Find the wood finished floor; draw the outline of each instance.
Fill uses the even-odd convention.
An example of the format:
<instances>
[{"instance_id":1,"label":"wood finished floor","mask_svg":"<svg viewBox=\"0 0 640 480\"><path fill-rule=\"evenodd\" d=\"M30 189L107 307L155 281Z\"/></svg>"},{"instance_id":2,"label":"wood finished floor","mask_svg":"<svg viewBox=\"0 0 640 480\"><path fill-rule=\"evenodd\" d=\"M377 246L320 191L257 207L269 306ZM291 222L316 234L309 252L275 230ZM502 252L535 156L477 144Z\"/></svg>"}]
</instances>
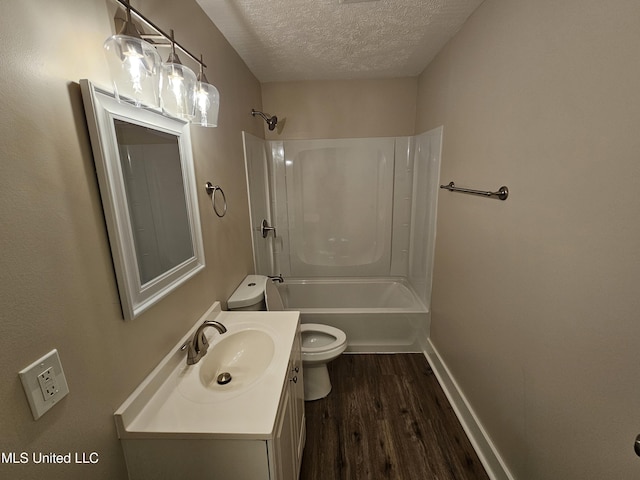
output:
<instances>
[{"instance_id":1,"label":"wood finished floor","mask_svg":"<svg viewBox=\"0 0 640 480\"><path fill-rule=\"evenodd\" d=\"M333 388L331 394L323 399L305 403L307 436L301 471L300 480L338 480L391 479L408 480L429 479L438 480L489 479L423 354L404 354L382 355L354 354L341 356L328 365Z\"/></svg>"}]
</instances>

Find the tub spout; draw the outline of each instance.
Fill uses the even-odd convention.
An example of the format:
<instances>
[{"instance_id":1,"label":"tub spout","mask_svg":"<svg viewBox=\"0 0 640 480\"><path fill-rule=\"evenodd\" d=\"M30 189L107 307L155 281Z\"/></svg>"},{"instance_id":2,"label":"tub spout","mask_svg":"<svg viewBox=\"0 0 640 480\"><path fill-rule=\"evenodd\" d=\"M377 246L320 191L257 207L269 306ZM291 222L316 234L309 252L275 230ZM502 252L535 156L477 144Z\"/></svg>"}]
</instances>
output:
<instances>
[{"instance_id":1,"label":"tub spout","mask_svg":"<svg viewBox=\"0 0 640 480\"><path fill-rule=\"evenodd\" d=\"M275 282L279 283L283 283L284 281L284 280L281 274L280 274L276 276L268 276L268 278Z\"/></svg>"},{"instance_id":2,"label":"tub spout","mask_svg":"<svg viewBox=\"0 0 640 480\"><path fill-rule=\"evenodd\" d=\"M220 334L224 334L227 330L225 326L219 322L212 320L207 320L200 325L193 337L187 344L188 353L187 354L187 365L193 365L200 361L207 352L209 344L204 333L205 329L210 326L216 328Z\"/></svg>"}]
</instances>

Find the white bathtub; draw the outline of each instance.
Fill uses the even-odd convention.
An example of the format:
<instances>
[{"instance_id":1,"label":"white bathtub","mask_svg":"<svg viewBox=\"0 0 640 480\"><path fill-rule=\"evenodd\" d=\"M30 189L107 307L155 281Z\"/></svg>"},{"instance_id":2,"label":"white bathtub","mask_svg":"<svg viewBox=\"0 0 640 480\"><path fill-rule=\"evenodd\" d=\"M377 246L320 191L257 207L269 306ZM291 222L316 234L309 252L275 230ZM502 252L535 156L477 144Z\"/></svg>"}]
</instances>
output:
<instances>
[{"instance_id":1,"label":"white bathtub","mask_svg":"<svg viewBox=\"0 0 640 480\"><path fill-rule=\"evenodd\" d=\"M333 326L346 332L348 344L347 352L420 352L428 335L429 321L429 313L407 282L401 278L334 278L312 279L287 279L278 288L286 309L301 311L301 323L319 323Z\"/></svg>"}]
</instances>

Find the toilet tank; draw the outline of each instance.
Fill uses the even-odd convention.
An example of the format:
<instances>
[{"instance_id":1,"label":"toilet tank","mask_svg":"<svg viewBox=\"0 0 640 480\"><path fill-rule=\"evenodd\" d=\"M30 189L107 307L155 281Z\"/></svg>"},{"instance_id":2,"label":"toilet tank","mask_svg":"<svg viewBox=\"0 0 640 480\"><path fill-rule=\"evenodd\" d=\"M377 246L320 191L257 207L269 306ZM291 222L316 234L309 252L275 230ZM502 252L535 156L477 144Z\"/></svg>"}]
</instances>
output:
<instances>
[{"instance_id":1,"label":"toilet tank","mask_svg":"<svg viewBox=\"0 0 640 480\"><path fill-rule=\"evenodd\" d=\"M261 275L247 275L233 293L226 303L229 310L248 311L255 311L266 310L265 291L268 277Z\"/></svg>"}]
</instances>

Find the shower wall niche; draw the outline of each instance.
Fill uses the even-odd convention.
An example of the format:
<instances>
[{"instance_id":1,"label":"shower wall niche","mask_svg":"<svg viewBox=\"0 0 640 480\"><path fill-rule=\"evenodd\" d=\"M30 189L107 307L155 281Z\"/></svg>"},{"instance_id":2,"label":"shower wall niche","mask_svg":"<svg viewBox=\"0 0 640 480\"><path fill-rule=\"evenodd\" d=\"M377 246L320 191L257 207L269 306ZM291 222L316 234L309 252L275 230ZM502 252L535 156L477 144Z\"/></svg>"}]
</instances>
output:
<instances>
[{"instance_id":1,"label":"shower wall niche","mask_svg":"<svg viewBox=\"0 0 640 480\"><path fill-rule=\"evenodd\" d=\"M435 238L435 217L442 131L441 127L414 137L265 141L244 132L245 156L250 203L255 267L257 273L298 278L339 277L405 277L428 309L430 301L432 263ZM271 232L264 239L259 227L265 218L276 230L275 238Z\"/></svg>"}]
</instances>

